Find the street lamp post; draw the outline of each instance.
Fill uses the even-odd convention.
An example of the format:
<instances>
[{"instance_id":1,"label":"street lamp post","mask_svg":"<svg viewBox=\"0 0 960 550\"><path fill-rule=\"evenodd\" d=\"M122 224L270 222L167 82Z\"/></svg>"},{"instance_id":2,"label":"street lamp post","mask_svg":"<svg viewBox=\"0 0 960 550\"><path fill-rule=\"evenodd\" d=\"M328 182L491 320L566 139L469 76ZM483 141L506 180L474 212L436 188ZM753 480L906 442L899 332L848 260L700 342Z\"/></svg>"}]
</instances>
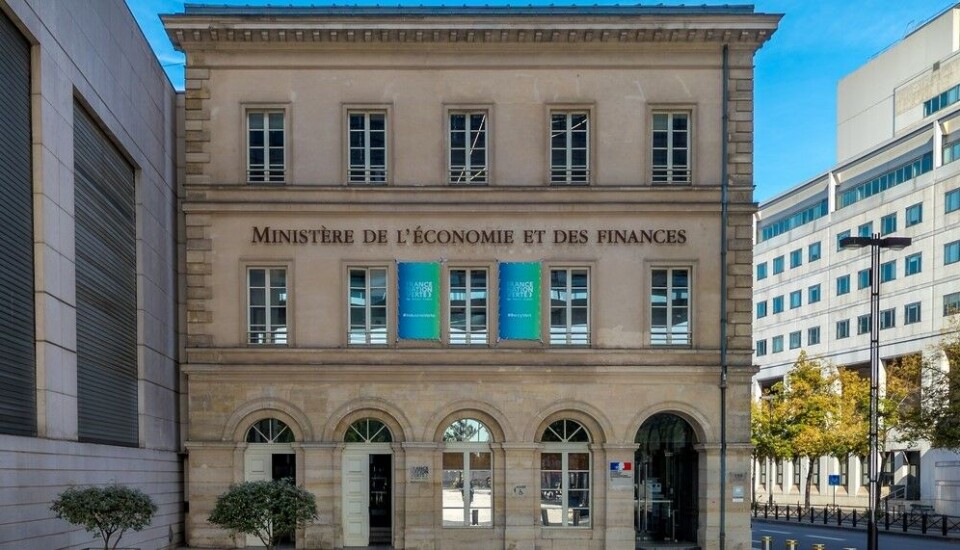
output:
<instances>
[{"instance_id":1,"label":"street lamp post","mask_svg":"<svg viewBox=\"0 0 960 550\"><path fill-rule=\"evenodd\" d=\"M912 239L907 237L882 237L876 233L871 237L847 237L840 240L839 244L841 248L848 249L870 247L871 253L871 321L870 368L869 441L869 497L867 535L867 550L879 550L878 541L877 512L879 501L879 449L878 434L879 430L878 409L879 352L880 280L880 253L883 248L899 250L911 245Z\"/></svg>"}]
</instances>

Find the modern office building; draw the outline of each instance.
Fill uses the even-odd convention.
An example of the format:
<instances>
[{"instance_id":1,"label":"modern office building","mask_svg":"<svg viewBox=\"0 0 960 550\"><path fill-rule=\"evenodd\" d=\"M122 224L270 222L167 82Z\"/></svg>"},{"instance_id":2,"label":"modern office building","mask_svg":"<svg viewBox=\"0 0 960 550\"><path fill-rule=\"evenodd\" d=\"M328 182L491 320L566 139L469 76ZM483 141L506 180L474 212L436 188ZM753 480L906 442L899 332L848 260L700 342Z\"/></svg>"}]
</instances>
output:
<instances>
[{"instance_id":1,"label":"modern office building","mask_svg":"<svg viewBox=\"0 0 960 550\"><path fill-rule=\"evenodd\" d=\"M837 243L843 236L910 236L912 245L901 251L883 250L878 276L881 284L880 327L881 361L886 363L909 354L926 353L941 337L951 310L960 306L960 163L955 162L960 156L960 47L955 30L960 22L960 7L955 6L938 15L840 82L838 93L838 164L824 173L762 204L756 217L754 333L757 374L754 396L783 378L803 349L840 367L860 368L869 376L871 270L869 249L841 250ZM881 477L883 498L895 503L935 505L938 512L960 514L960 457L928 446L910 447L890 440L886 446ZM806 460L758 463L755 477L758 499L787 503L803 502L802 485L809 467L814 469L812 502L847 504L866 505L868 479L864 457L825 457L808 465ZM841 486L834 488L828 484L829 474L840 475Z\"/></svg>"},{"instance_id":2,"label":"modern office building","mask_svg":"<svg viewBox=\"0 0 960 550\"><path fill-rule=\"evenodd\" d=\"M162 18L174 45L186 53L185 156L186 419L187 541L200 548L252 544L206 522L216 497L236 481L291 477L318 496L320 520L296 535L300 549L388 544L395 548L634 548L638 537L678 539L702 548L749 549L749 409L751 375L753 61L755 52L775 31L779 18L742 7L235 7L187 5L185 13Z\"/></svg>"},{"instance_id":3,"label":"modern office building","mask_svg":"<svg viewBox=\"0 0 960 550\"><path fill-rule=\"evenodd\" d=\"M124 545L150 549L174 547L183 539L183 491L178 415L175 139L176 94L123 1L2 0L0 8L0 304L0 549L84 548L95 545L91 533L54 517L50 502L67 487L120 483L142 489L160 506L150 528L124 536Z\"/></svg>"}]
</instances>

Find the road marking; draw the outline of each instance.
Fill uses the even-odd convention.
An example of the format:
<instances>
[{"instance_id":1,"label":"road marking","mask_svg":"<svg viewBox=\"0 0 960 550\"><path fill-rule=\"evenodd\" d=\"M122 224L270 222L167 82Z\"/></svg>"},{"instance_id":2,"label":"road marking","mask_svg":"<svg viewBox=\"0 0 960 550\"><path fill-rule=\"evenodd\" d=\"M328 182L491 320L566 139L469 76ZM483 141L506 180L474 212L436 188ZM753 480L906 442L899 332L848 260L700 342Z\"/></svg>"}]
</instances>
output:
<instances>
[{"instance_id":1,"label":"road marking","mask_svg":"<svg viewBox=\"0 0 960 550\"><path fill-rule=\"evenodd\" d=\"M833 541L842 541L847 540L846 538L842 538L832 537L820 535L805 535L806 537L811 538L828 540Z\"/></svg>"},{"instance_id":2,"label":"road marking","mask_svg":"<svg viewBox=\"0 0 960 550\"><path fill-rule=\"evenodd\" d=\"M788 531L784 531L768 529L756 529L757 531L773 533L778 534L789 534L792 532Z\"/></svg>"}]
</instances>

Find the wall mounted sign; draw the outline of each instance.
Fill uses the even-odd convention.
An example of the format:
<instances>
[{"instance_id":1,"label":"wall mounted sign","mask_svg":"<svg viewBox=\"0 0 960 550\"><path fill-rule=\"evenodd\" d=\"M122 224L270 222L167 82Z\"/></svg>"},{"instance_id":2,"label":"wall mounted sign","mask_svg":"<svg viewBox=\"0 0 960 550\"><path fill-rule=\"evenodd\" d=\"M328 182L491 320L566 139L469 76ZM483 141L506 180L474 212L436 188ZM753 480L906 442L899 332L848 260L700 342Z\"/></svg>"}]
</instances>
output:
<instances>
[{"instance_id":1,"label":"wall mounted sign","mask_svg":"<svg viewBox=\"0 0 960 550\"><path fill-rule=\"evenodd\" d=\"M420 466L411 466L408 471L409 473L408 482L428 482L430 475L429 466L422 465Z\"/></svg>"},{"instance_id":2,"label":"wall mounted sign","mask_svg":"<svg viewBox=\"0 0 960 550\"><path fill-rule=\"evenodd\" d=\"M398 262L398 338L403 339L440 340L440 279L441 267L439 262Z\"/></svg>"},{"instance_id":3,"label":"wall mounted sign","mask_svg":"<svg viewBox=\"0 0 960 550\"><path fill-rule=\"evenodd\" d=\"M633 464L631 462L611 461L608 468L610 487L613 490L632 490L634 487L634 473L632 468Z\"/></svg>"},{"instance_id":4,"label":"wall mounted sign","mask_svg":"<svg viewBox=\"0 0 960 550\"><path fill-rule=\"evenodd\" d=\"M541 336L541 266L539 262L506 262L499 264L499 339L504 340L540 340Z\"/></svg>"}]
</instances>

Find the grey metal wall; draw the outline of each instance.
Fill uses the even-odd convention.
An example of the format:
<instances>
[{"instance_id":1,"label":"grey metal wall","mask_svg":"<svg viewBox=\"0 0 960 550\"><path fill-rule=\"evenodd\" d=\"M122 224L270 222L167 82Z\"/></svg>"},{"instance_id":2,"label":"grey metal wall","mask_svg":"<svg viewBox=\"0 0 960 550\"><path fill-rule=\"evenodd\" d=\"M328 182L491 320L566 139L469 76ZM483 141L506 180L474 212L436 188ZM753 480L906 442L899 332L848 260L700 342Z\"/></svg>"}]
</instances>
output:
<instances>
[{"instance_id":1,"label":"grey metal wall","mask_svg":"<svg viewBox=\"0 0 960 550\"><path fill-rule=\"evenodd\" d=\"M80 104L74 104L74 137L77 324L78 400L78 434L81 441L134 446L138 445L138 396L136 234L135 170Z\"/></svg>"},{"instance_id":2,"label":"grey metal wall","mask_svg":"<svg viewBox=\"0 0 960 550\"><path fill-rule=\"evenodd\" d=\"M30 45L6 15L0 12L0 121L0 433L36 436L35 308L33 254L33 207L31 153Z\"/></svg>"}]
</instances>

